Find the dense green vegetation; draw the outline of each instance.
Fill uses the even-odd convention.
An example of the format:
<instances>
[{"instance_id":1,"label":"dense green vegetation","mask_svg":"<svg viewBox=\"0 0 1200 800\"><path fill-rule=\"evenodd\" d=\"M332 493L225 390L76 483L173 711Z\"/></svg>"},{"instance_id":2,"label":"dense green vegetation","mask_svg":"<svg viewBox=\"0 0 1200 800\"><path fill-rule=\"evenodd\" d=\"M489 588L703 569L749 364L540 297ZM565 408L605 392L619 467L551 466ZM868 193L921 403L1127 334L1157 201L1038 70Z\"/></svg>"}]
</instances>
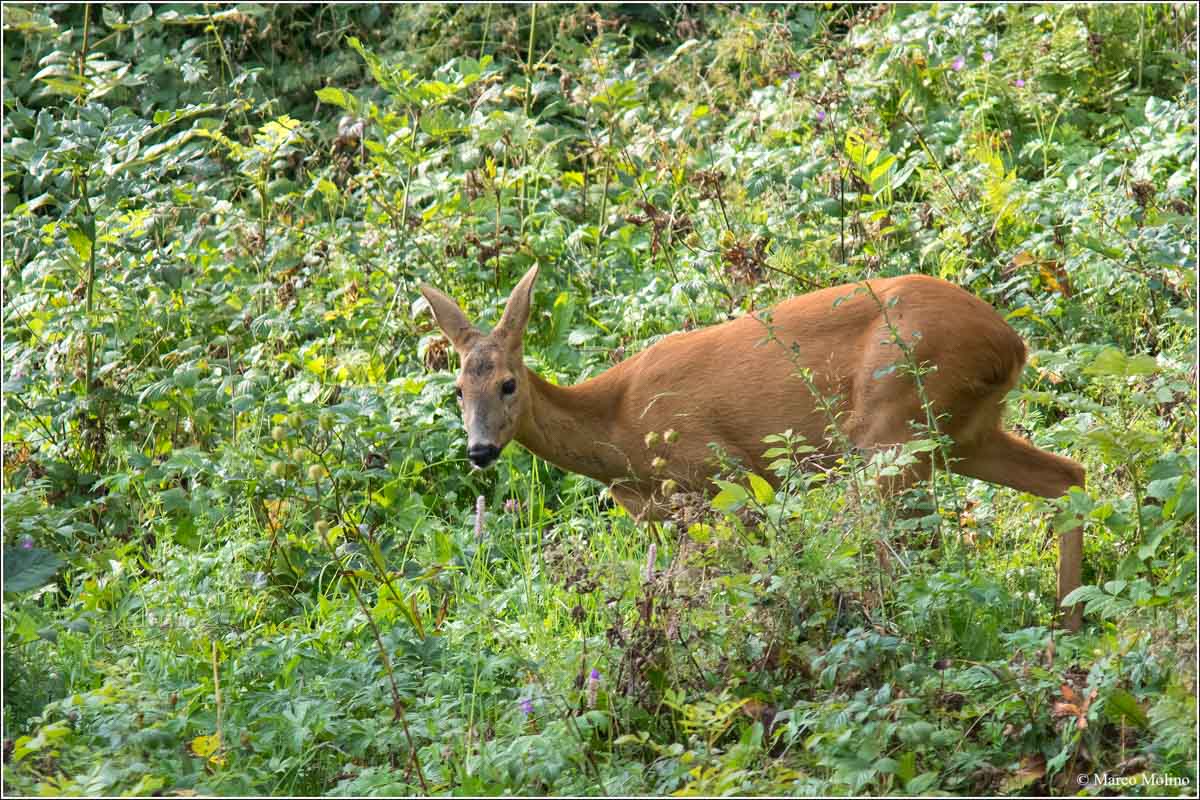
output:
<instances>
[{"instance_id":1,"label":"dense green vegetation","mask_svg":"<svg viewBox=\"0 0 1200 800\"><path fill-rule=\"evenodd\" d=\"M23 794L960 793L1196 793L1196 15L1195 6L500 6L4 5L4 601L4 791ZM849 451L833 472L792 470L812 443L777 440L785 490L733 470L717 499L683 498L675 521L656 530L634 524L593 481L556 470L513 444L490 472L469 471L451 382L457 364L415 287L432 282L492 326L514 281L534 262L542 266L525 357L557 383L581 381L673 331L721 321L812 288L910 271L938 275L970 289L1000 309L1030 345L1029 367L1010 399L1010 423L1040 446L1082 461L1090 485L1054 502L939 473L904 516L880 501L875 482L913 452L869 459ZM1069 635L1053 627L1055 530L1085 520L1085 629Z\"/></svg>"}]
</instances>

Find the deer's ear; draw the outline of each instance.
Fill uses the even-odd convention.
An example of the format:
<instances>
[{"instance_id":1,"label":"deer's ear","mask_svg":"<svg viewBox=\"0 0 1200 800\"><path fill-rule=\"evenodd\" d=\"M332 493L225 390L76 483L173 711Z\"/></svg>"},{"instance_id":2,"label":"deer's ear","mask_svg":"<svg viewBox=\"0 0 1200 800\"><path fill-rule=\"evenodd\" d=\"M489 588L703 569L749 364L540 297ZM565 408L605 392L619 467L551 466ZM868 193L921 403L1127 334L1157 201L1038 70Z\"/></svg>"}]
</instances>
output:
<instances>
[{"instance_id":1,"label":"deer's ear","mask_svg":"<svg viewBox=\"0 0 1200 800\"><path fill-rule=\"evenodd\" d=\"M529 319L533 287L538 274L538 266L534 265L527 272L513 290L505 307L502 317L493 334L498 338L504 341L509 348L520 348L524 332Z\"/></svg>"},{"instance_id":2,"label":"deer's ear","mask_svg":"<svg viewBox=\"0 0 1200 800\"><path fill-rule=\"evenodd\" d=\"M420 287L421 293L429 303L437 323L459 355L465 355L470 349L472 343L481 333L473 326L456 302L435 288L423 283Z\"/></svg>"}]
</instances>

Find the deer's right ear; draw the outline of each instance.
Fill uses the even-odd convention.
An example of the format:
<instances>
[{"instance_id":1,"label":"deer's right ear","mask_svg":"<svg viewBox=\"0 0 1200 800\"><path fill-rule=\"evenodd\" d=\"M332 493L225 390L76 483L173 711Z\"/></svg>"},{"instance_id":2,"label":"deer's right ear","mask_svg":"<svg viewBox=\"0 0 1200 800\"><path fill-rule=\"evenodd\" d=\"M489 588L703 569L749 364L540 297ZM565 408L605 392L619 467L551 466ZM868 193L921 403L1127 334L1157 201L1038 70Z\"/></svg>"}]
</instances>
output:
<instances>
[{"instance_id":1,"label":"deer's right ear","mask_svg":"<svg viewBox=\"0 0 1200 800\"><path fill-rule=\"evenodd\" d=\"M509 347L520 352L522 339L529 319L533 286L538 274L538 265L534 264L527 272L513 290L507 302L500 321L493 332L493 335L507 342Z\"/></svg>"},{"instance_id":2,"label":"deer's right ear","mask_svg":"<svg viewBox=\"0 0 1200 800\"><path fill-rule=\"evenodd\" d=\"M429 303L437 323L457 352L463 356L469 351L472 341L481 334L470 322L459 306L450 298L435 288L423 283L420 287L421 293Z\"/></svg>"}]
</instances>

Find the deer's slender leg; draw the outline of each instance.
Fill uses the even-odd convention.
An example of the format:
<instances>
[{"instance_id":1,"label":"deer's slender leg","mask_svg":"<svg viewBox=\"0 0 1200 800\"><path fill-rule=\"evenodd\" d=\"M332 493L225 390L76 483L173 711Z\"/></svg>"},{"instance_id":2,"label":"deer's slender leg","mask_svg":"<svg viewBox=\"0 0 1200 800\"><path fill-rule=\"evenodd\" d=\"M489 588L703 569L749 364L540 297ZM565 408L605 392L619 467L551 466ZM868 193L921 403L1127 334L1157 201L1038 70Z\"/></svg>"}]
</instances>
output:
<instances>
[{"instance_id":1,"label":"deer's slender leg","mask_svg":"<svg viewBox=\"0 0 1200 800\"><path fill-rule=\"evenodd\" d=\"M1084 486L1085 472L1077 462L1039 449L1021 438L1000 430L996 430L957 455L959 459L951 466L954 471L964 475L1008 486L1047 498L1061 497L1073 486ZM1068 609L1062 609L1061 600L1081 585L1082 573L1082 524L1059 534L1058 599L1064 628L1074 631L1081 626L1083 609L1077 604Z\"/></svg>"}]
</instances>

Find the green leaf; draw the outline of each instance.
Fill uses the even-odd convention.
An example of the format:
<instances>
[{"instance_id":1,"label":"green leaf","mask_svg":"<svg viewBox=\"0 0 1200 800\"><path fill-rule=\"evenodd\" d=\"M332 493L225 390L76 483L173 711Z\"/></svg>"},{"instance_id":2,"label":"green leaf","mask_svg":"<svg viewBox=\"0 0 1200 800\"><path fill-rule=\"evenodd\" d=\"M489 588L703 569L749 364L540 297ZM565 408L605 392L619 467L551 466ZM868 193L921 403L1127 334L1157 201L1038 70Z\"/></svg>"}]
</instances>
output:
<instances>
[{"instance_id":1,"label":"green leaf","mask_svg":"<svg viewBox=\"0 0 1200 800\"><path fill-rule=\"evenodd\" d=\"M1147 534L1146 541L1136 549L1136 553L1138 558L1143 561L1154 556L1164 537L1169 530L1168 526L1159 526Z\"/></svg>"},{"instance_id":2,"label":"green leaf","mask_svg":"<svg viewBox=\"0 0 1200 800\"><path fill-rule=\"evenodd\" d=\"M3 16L3 27L5 31L16 31L26 36L34 34L51 35L58 33L59 28L50 17L42 13L38 9L24 8L15 4L5 6Z\"/></svg>"},{"instance_id":3,"label":"green leaf","mask_svg":"<svg viewBox=\"0 0 1200 800\"><path fill-rule=\"evenodd\" d=\"M337 87L325 87L317 90L316 93L317 98L320 102L329 104L356 113L359 109L359 105L356 98L352 95Z\"/></svg>"},{"instance_id":4,"label":"green leaf","mask_svg":"<svg viewBox=\"0 0 1200 800\"><path fill-rule=\"evenodd\" d=\"M186 492L182 489L178 487L174 487L159 493L159 498L163 505L164 510L168 512L174 512L190 510L190 504Z\"/></svg>"},{"instance_id":5,"label":"green leaf","mask_svg":"<svg viewBox=\"0 0 1200 800\"><path fill-rule=\"evenodd\" d=\"M1069 593L1060 603L1064 606L1070 606L1081 602L1085 604L1085 613L1107 619L1128 611L1133 607L1132 601L1107 593L1098 586L1084 585Z\"/></svg>"},{"instance_id":6,"label":"green leaf","mask_svg":"<svg viewBox=\"0 0 1200 800\"><path fill-rule=\"evenodd\" d=\"M735 511L746 503L749 498L748 492L742 487L732 482L720 480L713 481L723 488L711 501L713 508L719 511L729 513Z\"/></svg>"},{"instance_id":7,"label":"green leaf","mask_svg":"<svg viewBox=\"0 0 1200 800\"><path fill-rule=\"evenodd\" d=\"M844 141L844 149L850 160L856 163L862 163L864 155L864 143L861 135L857 130L849 129L846 133Z\"/></svg>"},{"instance_id":8,"label":"green leaf","mask_svg":"<svg viewBox=\"0 0 1200 800\"><path fill-rule=\"evenodd\" d=\"M105 25L111 29L116 30L124 30L129 27L124 21L122 15L115 9L107 5L102 7L102 19Z\"/></svg>"},{"instance_id":9,"label":"green leaf","mask_svg":"<svg viewBox=\"0 0 1200 800\"><path fill-rule=\"evenodd\" d=\"M68 238L75 251L82 261L89 261L92 250L92 241L83 230L75 226L71 226L66 229Z\"/></svg>"},{"instance_id":10,"label":"green leaf","mask_svg":"<svg viewBox=\"0 0 1200 800\"><path fill-rule=\"evenodd\" d=\"M340 192L336 185L327 179L322 177L317 180L315 184L316 189L320 192L326 203L330 205L334 205L340 197Z\"/></svg>"},{"instance_id":11,"label":"green leaf","mask_svg":"<svg viewBox=\"0 0 1200 800\"><path fill-rule=\"evenodd\" d=\"M1148 716L1137 701L1127 690L1117 688L1106 698L1105 711L1114 721L1119 722L1123 720L1131 722L1139 728L1146 728L1148 724Z\"/></svg>"},{"instance_id":12,"label":"green leaf","mask_svg":"<svg viewBox=\"0 0 1200 800\"><path fill-rule=\"evenodd\" d=\"M1076 237L1076 241L1084 247L1114 260L1121 261L1123 256L1122 252L1089 235L1085 235Z\"/></svg>"},{"instance_id":13,"label":"green leaf","mask_svg":"<svg viewBox=\"0 0 1200 800\"><path fill-rule=\"evenodd\" d=\"M902 448L904 453L916 453L933 452L939 448L939 442L935 439L922 438L920 439L915 439L905 443Z\"/></svg>"},{"instance_id":14,"label":"green leaf","mask_svg":"<svg viewBox=\"0 0 1200 800\"><path fill-rule=\"evenodd\" d=\"M896 162L897 158L893 155L888 155L873 168L869 174L868 181L874 189L878 183L887 173Z\"/></svg>"},{"instance_id":15,"label":"green leaf","mask_svg":"<svg viewBox=\"0 0 1200 800\"><path fill-rule=\"evenodd\" d=\"M15 592L24 592L41 587L50 581L62 566L63 562L54 552L41 548L24 548L5 545L3 549L3 589L4 593Z\"/></svg>"},{"instance_id":16,"label":"green leaf","mask_svg":"<svg viewBox=\"0 0 1200 800\"><path fill-rule=\"evenodd\" d=\"M877 760L872 767L878 772L886 774L896 774L900 769L900 765L896 760L886 757Z\"/></svg>"},{"instance_id":17,"label":"green leaf","mask_svg":"<svg viewBox=\"0 0 1200 800\"><path fill-rule=\"evenodd\" d=\"M905 784L905 789L907 793L915 795L927 793L936 786L939 776L938 772L925 772Z\"/></svg>"},{"instance_id":18,"label":"green leaf","mask_svg":"<svg viewBox=\"0 0 1200 800\"><path fill-rule=\"evenodd\" d=\"M774 501L775 497L775 493L773 488L765 479L758 475L753 473L748 473L748 480L755 499L760 505L767 505Z\"/></svg>"},{"instance_id":19,"label":"green leaf","mask_svg":"<svg viewBox=\"0 0 1200 800\"><path fill-rule=\"evenodd\" d=\"M893 364L878 368L873 372L873 378L877 380L887 376L895 372L899 365L895 363Z\"/></svg>"},{"instance_id":20,"label":"green leaf","mask_svg":"<svg viewBox=\"0 0 1200 800\"><path fill-rule=\"evenodd\" d=\"M1153 357L1145 355L1130 358L1119 349L1110 347L1105 349L1095 357L1091 364L1084 368L1084 373L1089 375L1123 377L1152 374L1158 371L1158 366L1156 361Z\"/></svg>"}]
</instances>

